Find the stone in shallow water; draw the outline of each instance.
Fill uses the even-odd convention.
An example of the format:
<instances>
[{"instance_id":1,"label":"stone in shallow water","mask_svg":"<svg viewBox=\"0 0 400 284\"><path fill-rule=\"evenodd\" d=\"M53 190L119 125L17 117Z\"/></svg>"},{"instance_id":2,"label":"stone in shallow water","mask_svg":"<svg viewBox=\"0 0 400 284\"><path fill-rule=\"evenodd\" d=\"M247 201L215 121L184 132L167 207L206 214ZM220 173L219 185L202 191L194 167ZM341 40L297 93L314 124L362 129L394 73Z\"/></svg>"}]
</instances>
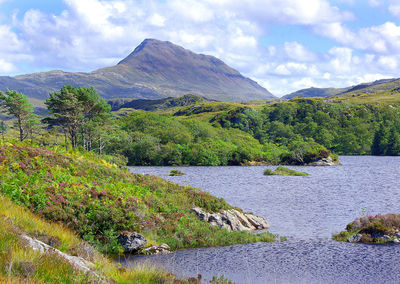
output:
<instances>
[{"instance_id":1,"label":"stone in shallow water","mask_svg":"<svg viewBox=\"0 0 400 284\"><path fill-rule=\"evenodd\" d=\"M361 241L362 237L362 235L361 234L358 234L351 236L346 240L351 243L356 243Z\"/></svg>"},{"instance_id":2,"label":"stone in shallow water","mask_svg":"<svg viewBox=\"0 0 400 284\"><path fill-rule=\"evenodd\" d=\"M267 229L270 227L268 223L264 218L254 215L250 213L243 213L237 210L233 209L227 210L217 213L207 213L201 208L196 207L191 209L192 213L193 211L199 219L207 222L211 225L216 226L220 228L225 228L229 231L248 231L262 229Z\"/></svg>"},{"instance_id":3,"label":"stone in shallow water","mask_svg":"<svg viewBox=\"0 0 400 284\"><path fill-rule=\"evenodd\" d=\"M121 234L118 238L119 243L124 247L126 253L135 253L139 251L147 242L144 236L135 232L129 232Z\"/></svg>"},{"instance_id":4,"label":"stone in shallow water","mask_svg":"<svg viewBox=\"0 0 400 284\"><path fill-rule=\"evenodd\" d=\"M167 254L171 252L171 250L168 244L160 244L162 245L154 246L150 247L143 250L143 253L148 254Z\"/></svg>"}]
</instances>

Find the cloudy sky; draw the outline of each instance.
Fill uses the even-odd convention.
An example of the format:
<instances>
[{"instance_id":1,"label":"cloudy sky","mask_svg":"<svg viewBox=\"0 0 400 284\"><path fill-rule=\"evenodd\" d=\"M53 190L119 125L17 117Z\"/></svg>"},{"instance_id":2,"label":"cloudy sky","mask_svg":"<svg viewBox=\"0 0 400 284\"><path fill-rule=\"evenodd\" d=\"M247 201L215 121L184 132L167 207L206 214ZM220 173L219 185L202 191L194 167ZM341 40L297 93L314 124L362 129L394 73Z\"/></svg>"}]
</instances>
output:
<instances>
[{"instance_id":1,"label":"cloudy sky","mask_svg":"<svg viewBox=\"0 0 400 284\"><path fill-rule=\"evenodd\" d=\"M0 0L0 75L14 75L56 69L68 71L91 71L101 67L113 65L125 57L145 38L168 40L198 53L214 55L247 76L255 80L274 94L280 96L299 89L310 87L341 87L383 78L399 77L400 55L400 0L202 0Z\"/></svg>"}]
</instances>

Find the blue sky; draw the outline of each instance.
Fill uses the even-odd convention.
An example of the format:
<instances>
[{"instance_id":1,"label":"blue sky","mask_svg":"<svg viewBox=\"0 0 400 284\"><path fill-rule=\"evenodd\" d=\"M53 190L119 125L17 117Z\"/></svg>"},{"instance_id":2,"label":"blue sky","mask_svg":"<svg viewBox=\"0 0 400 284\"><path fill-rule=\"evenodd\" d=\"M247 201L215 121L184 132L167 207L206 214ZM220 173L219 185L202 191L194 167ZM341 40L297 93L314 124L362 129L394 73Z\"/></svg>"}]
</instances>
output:
<instances>
[{"instance_id":1,"label":"blue sky","mask_svg":"<svg viewBox=\"0 0 400 284\"><path fill-rule=\"evenodd\" d=\"M196 52L217 56L246 76L255 80L274 94L280 96L302 88L313 87L342 87L383 78L400 77L400 0L301 0L151 0L84 0L0 0L0 75L15 75L56 69L87 72L103 67L113 65L129 54L145 37L168 40Z\"/></svg>"}]
</instances>

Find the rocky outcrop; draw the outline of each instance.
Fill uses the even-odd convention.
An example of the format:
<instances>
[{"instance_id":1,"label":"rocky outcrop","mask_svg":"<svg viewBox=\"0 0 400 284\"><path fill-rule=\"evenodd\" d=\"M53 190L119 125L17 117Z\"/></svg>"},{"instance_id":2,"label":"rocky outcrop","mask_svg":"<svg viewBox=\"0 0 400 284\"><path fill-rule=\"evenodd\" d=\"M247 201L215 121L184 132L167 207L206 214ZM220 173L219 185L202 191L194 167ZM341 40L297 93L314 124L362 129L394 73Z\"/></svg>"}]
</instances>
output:
<instances>
[{"instance_id":1,"label":"rocky outcrop","mask_svg":"<svg viewBox=\"0 0 400 284\"><path fill-rule=\"evenodd\" d=\"M21 235L21 239L25 242L27 246L31 248L35 251L42 253L52 253L57 255L63 259L67 261L77 269L91 274L100 280L100 276L91 269L96 268L94 264L82 258L83 257L72 256L62 252L61 251L50 246L43 242L33 238L27 235Z\"/></svg>"},{"instance_id":2,"label":"rocky outcrop","mask_svg":"<svg viewBox=\"0 0 400 284\"><path fill-rule=\"evenodd\" d=\"M347 240L348 242L353 243L361 242L362 238L362 235L360 234L355 234L357 235L350 236Z\"/></svg>"},{"instance_id":3,"label":"rocky outcrop","mask_svg":"<svg viewBox=\"0 0 400 284\"><path fill-rule=\"evenodd\" d=\"M202 208L196 207L190 210L201 220L208 222L210 225L218 227L227 229L229 231L249 231L254 230L267 229L270 227L268 223L264 218L254 215L250 213L243 213L237 210L233 209L228 210L217 213L211 213L205 212Z\"/></svg>"},{"instance_id":4,"label":"rocky outcrop","mask_svg":"<svg viewBox=\"0 0 400 284\"><path fill-rule=\"evenodd\" d=\"M152 246L141 251L145 254L167 254L171 252L171 251L170 247L166 244L162 244L157 246Z\"/></svg>"},{"instance_id":5,"label":"rocky outcrop","mask_svg":"<svg viewBox=\"0 0 400 284\"><path fill-rule=\"evenodd\" d=\"M393 244L400 244L400 234L398 233L397 233L393 235L373 234L370 237L367 233L364 237L361 233L350 236L347 240L348 242L353 243L371 243L369 242L380 244L390 243Z\"/></svg>"},{"instance_id":6,"label":"rocky outcrop","mask_svg":"<svg viewBox=\"0 0 400 284\"><path fill-rule=\"evenodd\" d=\"M144 236L135 232L128 232L120 235L119 234L118 240L125 250L125 253L137 253L140 249L146 245L147 241Z\"/></svg>"},{"instance_id":7,"label":"rocky outcrop","mask_svg":"<svg viewBox=\"0 0 400 284\"><path fill-rule=\"evenodd\" d=\"M331 166L339 164L333 160L331 156L326 157L328 158L323 158L313 162L312 162L307 165L314 166Z\"/></svg>"}]
</instances>

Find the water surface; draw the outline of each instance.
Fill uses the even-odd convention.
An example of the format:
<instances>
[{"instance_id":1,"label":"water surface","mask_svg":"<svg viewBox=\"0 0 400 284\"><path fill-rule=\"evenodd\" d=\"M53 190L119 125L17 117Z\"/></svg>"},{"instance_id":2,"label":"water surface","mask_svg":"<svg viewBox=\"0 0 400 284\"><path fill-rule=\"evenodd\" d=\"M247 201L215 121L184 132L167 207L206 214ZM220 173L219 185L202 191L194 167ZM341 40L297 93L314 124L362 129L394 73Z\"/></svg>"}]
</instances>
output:
<instances>
[{"instance_id":1,"label":"water surface","mask_svg":"<svg viewBox=\"0 0 400 284\"><path fill-rule=\"evenodd\" d=\"M289 237L287 242L246 244L225 247L182 250L172 254L161 256L137 257L123 262L128 265L137 262L150 261L182 276L194 276L200 273L206 278L210 278L214 275L222 275L238 283L400 283L400 272L397 268L400 261L400 246L381 246L332 242L329 237L345 228L346 224L363 214L374 215L379 213L400 212L400 157L340 156L342 165L330 167L289 167L311 174L305 177L285 176L264 176L263 172L266 166L238 167L131 167L131 171L137 173L153 174L177 183L197 187L214 195L223 198L230 204L264 217L268 220L271 226L270 232ZM166 176L174 168L183 171L187 175L176 177Z\"/></svg>"}]
</instances>

